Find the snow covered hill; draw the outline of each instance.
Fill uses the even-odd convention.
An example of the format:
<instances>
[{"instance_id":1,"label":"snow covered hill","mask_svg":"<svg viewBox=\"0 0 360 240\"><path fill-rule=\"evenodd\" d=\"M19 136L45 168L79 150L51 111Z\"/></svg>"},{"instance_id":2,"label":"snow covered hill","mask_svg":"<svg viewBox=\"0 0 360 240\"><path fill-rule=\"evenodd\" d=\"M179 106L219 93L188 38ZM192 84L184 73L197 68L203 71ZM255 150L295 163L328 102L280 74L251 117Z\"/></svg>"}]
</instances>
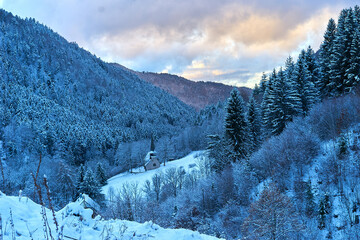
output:
<instances>
[{"instance_id":1,"label":"snow covered hill","mask_svg":"<svg viewBox=\"0 0 360 240\"><path fill-rule=\"evenodd\" d=\"M61 210L55 213L56 219L58 223L58 231L56 228L51 211L45 208L46 216L42 212L42 206L25 197L18 197L6 196L0 192L0 240L3 233L3 240L12 239L22 240L39 239L51 239L50 234L55 239L69 239L79 239L92 240L107 239L111 240L120 239L167 239L179 239L210 240L217 238L201 234L193 231L182 229L165 229L160 227L152 222L140 223L122 220L103 220L99 215L92 219L93 210L83 208L83 201L86 196L74 202L69 204Z\"/></svg>"},{"instance_id":2,"label":"snow covered hill","mask_svg":"<svg viewBox=\"0 0 360 240\"><path fill-rule=\"evenodd\" d=\"M165 166L161 165L160 168L152 170L145 171L143 167L138 168L133 170L133 173L127 172L119 174L113 177L108 180L108 184L102 188L102 194L108 195L110 189L116 193L118 189L119 189L126 183L138 183L139 187L143 187L146 181L147 180L151 181L153 176L158 173L165 173L168 169L175 168L183 168L187 173L193 170L198 169L197 163L204 154L205 151L195 151L183 158L166 163Z\"/></svg>"}]
</instances>

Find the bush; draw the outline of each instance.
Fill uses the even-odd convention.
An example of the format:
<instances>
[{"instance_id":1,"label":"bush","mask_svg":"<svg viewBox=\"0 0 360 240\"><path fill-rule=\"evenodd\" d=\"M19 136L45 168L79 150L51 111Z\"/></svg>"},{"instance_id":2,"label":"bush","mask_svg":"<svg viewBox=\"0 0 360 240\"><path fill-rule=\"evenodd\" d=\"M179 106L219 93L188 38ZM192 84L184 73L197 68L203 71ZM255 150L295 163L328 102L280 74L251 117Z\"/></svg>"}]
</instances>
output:
<instances>
[{"instance_id":1,"label":"bush","mask_svg":"<svg viewBox=\"0 0 360 240\"><path fill-rule=\"evenodd\" d=\"M254 154L250 159L250 163L261 180L270 177L271 177L276 181L281 189L285 189L287 184L288 177L291 173L290 169L294 166L301 175L304 166L311 163L311 160L318 154L319 148L319 142L315 134L309 131L307 126L304 123L303 118L293 120L295 122L290 123L283 133L273 137L263 144L259 151Z\"/></svg>"},{"instance_id":2,"label":"bush","mask_svg":"<svg viewBox=\"0 0 360 240\"><path fill-rule=\"evenodd\" d=\"M310 111L307 121L309 123L311 130L317 134L321 140L327 140L335 138L339 136L341 132L347 129L356 123L360 122L360 97L357 95L347 95L347 96L331 99L326 100L321 103L317 105Z\"/></svg>"}]
</instances>

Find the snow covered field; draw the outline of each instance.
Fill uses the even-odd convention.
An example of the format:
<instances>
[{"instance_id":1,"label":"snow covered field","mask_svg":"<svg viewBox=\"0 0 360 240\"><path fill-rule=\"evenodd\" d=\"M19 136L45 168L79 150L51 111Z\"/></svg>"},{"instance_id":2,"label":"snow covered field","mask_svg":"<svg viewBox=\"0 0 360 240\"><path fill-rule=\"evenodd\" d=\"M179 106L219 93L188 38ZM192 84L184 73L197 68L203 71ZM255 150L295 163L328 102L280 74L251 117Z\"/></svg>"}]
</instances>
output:
<instances>
[{"instance_id":1,"label":"snow covered field","mask_svg":"<svg viewBox=\"0 0 360 240\"><path fill-rule=\"evenodd\" d=\"M165 173L169 169L174 168L178 168L183 167L187 173L193 169L198 169L197 165L197 161L203 156L205 151L195 151L183 158L169 162L166 162L165 166L161 165L160 168L148 171L144 171L144 168L142 167L135 169L133 169L133 173L127 172L119 174L113 177L108 180L108 184L102 188L102 193L108 196L109 189L112 188L115 194L125 183L138 183L139 187L143 187L146 181L147 180L151 181L152 177L157 173Z\"/></svg>"},{"instance_id":2,"label":"snow covered field","mask_svg":"<svg viewBox=\"0 0 360 240\"><path fill-rule=\"evenodd\" d=\"M165 229L160 227L152 222L140 223L122 220L104 220L99 216L92 218L92 210L86 209L82 206L82 200L77 201L69 204L64 208L56 213L56 218L59 225L57 232L50 209L45 209L48 223L46 228L48 233L52 235L54 239L58 239L58 234L63 235L64 239L74 239L93 240L106 239L110 240L121 239L157 239L161 240L178 239L211 240L217 238L201 234L190 230L180 229ZM44 224L42 212L42 207L25 197L21 198L17 197L6 196L0 192L0 215L2 220L0 226L0 240L3 233L3 240L14 239L20 240L41 239L48 239L44 234Z\"/></svg>"}]
</instances>

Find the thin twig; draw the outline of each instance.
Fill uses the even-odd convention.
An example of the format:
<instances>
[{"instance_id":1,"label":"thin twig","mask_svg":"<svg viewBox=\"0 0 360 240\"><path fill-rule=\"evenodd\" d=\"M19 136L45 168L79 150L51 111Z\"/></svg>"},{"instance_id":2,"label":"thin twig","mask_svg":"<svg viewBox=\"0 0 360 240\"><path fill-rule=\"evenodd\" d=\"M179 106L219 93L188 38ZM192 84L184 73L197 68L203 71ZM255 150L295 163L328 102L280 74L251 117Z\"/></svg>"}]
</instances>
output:
<instances>
[{"instance_id":1,"label":"thin twig","mask_svg":"<svg viewBox=\"0 0 360 240\"><path fill-rule=\"evenodd\" d=\"M0 213L0 240L3 240L3 235L2 222L2 218Z\"/></svg>"},{"instance_id":2,"label":"thin twig","mask_svg":"<svg viewBox=\"0 0 360 240\"><path fill-rule=\"evenodd\" d=\"M49 239L49 235L51 240L52 239L54 239L51 232L51 229L48 222L47 218L45 205L42 197L41 190L40 186L37 184L36 179L33 173L31 173L31 175L33 178L35 187L37 191L39 197L39 201L42 207L42 212L41 212L43 220L44 236L45 239Z\"/></svg>"},{"instance_id":3,"label":"thin twig","mask_svg":"<svg viewBox=\"0 0 360 240\"><path fill-rule=\"evenodd\" d=\"M43 181L43 183L46 189L47 197L49 205L49 207L52 212L53 218L54 223L56 227L56 232L58 233L59 230L58 227L59 226L57 221L54 209L52 203L52 198L51 200L50 192L46 176L44 176Z\"/></svg>"}]
</instances>

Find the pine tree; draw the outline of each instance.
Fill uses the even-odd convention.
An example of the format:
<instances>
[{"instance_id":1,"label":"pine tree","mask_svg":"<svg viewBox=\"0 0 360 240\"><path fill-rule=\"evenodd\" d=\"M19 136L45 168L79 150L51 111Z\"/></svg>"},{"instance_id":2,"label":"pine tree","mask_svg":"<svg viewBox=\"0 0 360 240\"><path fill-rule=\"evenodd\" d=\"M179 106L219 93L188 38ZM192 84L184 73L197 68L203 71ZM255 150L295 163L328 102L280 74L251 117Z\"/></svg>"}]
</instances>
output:
<instances>
[{"instance_id":1,"label":"pine tree","mask_svg":"<svg viewBox=\"0 0 360 240\"><path fill-rule=\"evenodd\" d=\"M266 89L264 93L263 100L261 104L262 121L262 125L263 131L262 129L263 137L264 139L270 136L272 131L272 127L271 116L270 116L273 110L274 93L273 90L274 86L274 82L276 79L276 73L275 69L274 69L266 85Z\"/></svg>"},{"instance_id":2,"label":"pine tree","mask_svg":"<svg viewBox=\"0 0 360 240\"><path fill-rule=\"evenodd\" d=\"M295 64L292 57L290 56L286 59L285 64L285 73L286 81L288 81L288 82L292 80L292 76L294 72L295 68Z\"/></svg>"},{"instance_id":3,"label":"pine tree","mask_svg":"<svg viewBox=\"0 0 360 240\"><path fill-rule=\"evenodd\" d=\"M260 92L263 93L264 93L266 89L267 80L267 76L264 72L263 74L260 82L260 86L259 89L260 87Z\"/></svg>"},{"instance_id":4,"label":"pine tree","mask_svg":"<svg viewBox=\"0 0 360 240\"><path fill-rule=\"evenodd\" d=\"M96 170L96 174L97 180L101 186L103 186L107 184L107 180L106 176L105 171L101 163L99 162L97 165Z\"/></svg>"},{"instance_id":5,"label":"pine tree","mask_svg":"<svg viewBox=\"0 0 360 240\"><path fill-rule=\"evenodd\" d=\"M302 50L300 54L297 62L295 68L293 76L293 83L299 97L300 97L301 101L301 114L306 115L311 108L318 100L318 92L316 88L314 83L311 80L311 73L309 72L306 60L306 54L305 50Z\"/></svg>"},{"instance_id":6,"label":"pine tree","mask_svg":"<svg viewBox=\"0 0 360 240\"><path fill-rule=\"evenodd\" d=\"M245 104L237 89L234 89L231 93L231 95L228 101L227 109L227 114L225 120L225 134L226 138L230 143L233 149L234 153L233 161L246 157L248 152L247 150L248 144L248 123L246 117Z\"/></svg>"},{"instance_id":7,"label":"pine tree","mask_svg":"<svg viewBox=\"0 0 360 240\"><path fill-rule=\"evenodd\" d=\"M336 25L335 20L331 18L328 23L326 32L325 32L324 36L324 40L321 45L320 48L320 71L321 77L317 80L319 80L318 84L321 96L323 98L327 96L329 92L328 86L330 82L330 57L331 55L334 42L336 30Z\"/></svg>"},{"instance_id":8,"label":"pine tree","mask_svg":"<svg viewBox=\"0 0 360 240\"><path fill-rule=\"evenodd\" d=\"M354 33L354 34L350 49L350 58L349 65L345 72L345 76L344 89L345 92L351 92L353 88L359 84L360 82L360 31L358 28Z\"/></svg>"},{"instance_id":9,"label":"pine tree","mask_svg":"<svg viewBox=\"0 0 360 240\"><path fill-rule=\"evenodd\" d=\"M78 175L76 181L76 189L77 193L74 200L76 200L80 195L81 194L83 193L81 187L84 181L85 173L85 168L83 164L81 164L79 170Z\"/></svg>"},{"instance_id":10,"label":"pine tree","mask_svg":"<svg viewBox=\"0 0 360 240\"><path fill-rule=\"evenodd\" d=\"M216 172L222 172L223 169L231 163L233 154L231 146L229 142L223 137L218 136L220 135L211 135L207 137L209 138L209 139L208 148L207 146L208 152L208 156L211 160L212 158L212 163L211 168Z\"/></svg>"},{"instance_id":11,"label":"pine tree","mask_svg":"<svg viewBox=\"0 0 360 240\"><path fill-rule=\"evenodd\" d=\"M99 183L95 177L94 178L94 173L90 170L92 169L88 169L86 173L85 172L84 180L80 185L80 192L89 195L90 198L95 199L99 199L101 195L101 192Z\"/></svg>"},{"instance_id":12,"label":"pine tree","mask_svg":"<svg viewBox=\"0 0 360 240\"><path fill-rule=\"evenodd\" d=\"M314 201L314 196L312 190L311 181L309 181L306 185L306 189L305 193L306 201L305 212L308 217L313 217L315 212L315 207L316 205Z\"/></svg>"},{"instance_id":13,"label":"pine tree","mask_svg":"<svg viewBox=\"0 0 360 240\"><path fill-rule=\"evenodd\" d=\"M272 111L269 114L269 119L271 123L271 134L276 135L280 134L286 126L286 123L292 120L293 116L297 114L299 110L300 99L295 91L293 90L291 85L286 80L285 75L282 69L280 69L274 82L273 83Z\"/></svg>"},{"instance_id":14,"label":"pine tree","mask_svg":"<svg viewBox=\"0 0 360 240\"><path fill-rule=\"evenodd\" d=\"M321 200L319 205L318 216L318 221L319 223L318 228L320 229L324 229L326 226L326 220L327 216L330 212L329 194L325 194L323 198Z\"/></svg>"},{"instance_id":15,"label":"pine tree","mask_svg":"<svg viewBox=\"0 0 360 240\"><path fill-rule=\"evenodd\" d=\"M338 25L337 30L335 34L334 44L332 49L332 53L330 59L330 81L328 85L329 93L332 96L337 96L343 94L345 90L346 74L346 70L350 65L350 59L351 57L350 52L353 34L352 33L354 29L353 12L351 8L342 10L338 21Z\"/></svg>"},{"instance_id":16,"label":"pine tree","mask_svg":"<svg viewBox=\"0 0 360 240\"><path fill-rule=\"evenodd\" d=\"M286 101L287 109L287 114L291 115L292 117L297 115L301 113L301 109L302 105L301 104L301 100L299 92L297 90L297 85L293 77L295 70L295 64L291 56L289 56L285 63L285 69L284 73L285 75L287 102Z\"/></svg>"},{"instance_id":17,"label":"pine tree","mask_svg":"<svg viewBox=\"0 0 360 240\"><path fill-rule=\"evenodd\" d=\"M319 67L314 55L315 55L313 50L310 45L309 47L308 45L305 56L306 64L308 70L310 74L310 81L312 81L313 82L315 87L318 88L319 78Z\"/></svg>"},{"instance_id":18,"label":"pine tree","mask_svg":"<svg viewBox=\"0 0 360 240\"><path fill-rule=\"evenodd\" d=\"M259 148L261 141L261 120L260 111L257 103L253 95L252 95L249 100L248 105L248 111L247 118L249 126L249 130L250 148L251 152L253 152Z\"/></svg>"},{"instance_id":19,"label":"pine tree","mask_svg":"<svg viewBox=\"0 0 360 240\"><path fill-rule=\"evenodd\" d=\"M155 151L155 145L153 135L151 137L150 151Z\"/></svg>"}]
</instances>

